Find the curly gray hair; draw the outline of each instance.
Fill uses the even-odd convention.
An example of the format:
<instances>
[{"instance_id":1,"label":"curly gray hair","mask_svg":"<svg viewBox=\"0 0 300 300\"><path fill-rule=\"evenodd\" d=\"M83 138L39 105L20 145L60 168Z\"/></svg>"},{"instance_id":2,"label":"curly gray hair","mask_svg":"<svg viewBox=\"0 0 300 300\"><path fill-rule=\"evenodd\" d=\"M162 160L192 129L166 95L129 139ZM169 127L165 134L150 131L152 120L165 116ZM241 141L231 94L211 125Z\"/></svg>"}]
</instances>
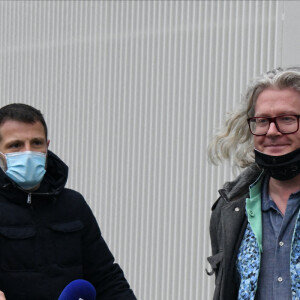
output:
<instances>
[{"instance_id":1,"label":"curly gray hair","mask_svg":"<svg viewBox=\"0 0 300 300\"><path fill-rule=\"evenodd\" d=\"M227 159L233 159L234 166L235 165L243 168L248 166L254 162L253 143L253 139L248 127L247 118L254 116L255 111L255 106L257 99L261 92L267 88L277 88L279 89L292 88L300 93L300 67L292 67L284 69L280 68L274 69L256 78L248 88L242 100L242 107L235 112L231 113L223 128L214 137L208 148L208 155L211 162L217 164Z\"/></svg>"}]
</instances>

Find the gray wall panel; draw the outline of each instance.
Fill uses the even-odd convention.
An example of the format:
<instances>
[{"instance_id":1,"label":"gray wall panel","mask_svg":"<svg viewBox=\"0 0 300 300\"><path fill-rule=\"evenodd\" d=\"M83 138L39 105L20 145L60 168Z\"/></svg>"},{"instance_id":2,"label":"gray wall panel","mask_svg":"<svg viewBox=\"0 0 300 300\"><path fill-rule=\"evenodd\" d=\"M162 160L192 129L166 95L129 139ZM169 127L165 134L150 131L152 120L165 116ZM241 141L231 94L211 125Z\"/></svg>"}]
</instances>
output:
<instances>
[{"instance_id":1,"label":"gray wall panel","mask_svg":"<svg viewBox=\"0 0 300 300\"><path fill-rule=\"evenodd\" d=\"M226 112L233 110L239 103L241 94L250 78L268 69L278 66L282 60L283 4L277 1L0 1L0 53L1 105L13 102L25 102L41 108L49 125L50 146L70 167L68 186L80 191L89 203L99 222L104 236L116 258L123 268L139 300L212 299L213 278L205 275L206 259L210 252L208 229L211 203L217 198L217 189L226 181L233 177L229 163L217 168L207 164L206 148L213 134L226 118Z\"/></svg>"}]
</instances>

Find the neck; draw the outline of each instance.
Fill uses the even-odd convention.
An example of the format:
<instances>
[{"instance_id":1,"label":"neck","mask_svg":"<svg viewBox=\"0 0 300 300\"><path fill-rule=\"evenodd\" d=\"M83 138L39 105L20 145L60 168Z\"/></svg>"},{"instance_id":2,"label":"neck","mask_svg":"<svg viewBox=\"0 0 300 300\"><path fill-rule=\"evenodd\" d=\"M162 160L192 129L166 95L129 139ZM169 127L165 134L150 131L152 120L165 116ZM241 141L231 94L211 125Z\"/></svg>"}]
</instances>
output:
<instances>
[{"instance_id":1,"label":"neck","mask_svg":"<svg viewBox=\"0 0 300 300\"><path fill-rule=\"evenodd\" d=\"M283 214L285 214L285 212L288 200L291 194L296 192L300 190L300 174L298 174L298 175L291 179L282 181L283 180L278 180L272 177L270 178L269 185L269 193L275 203L282 213Z\"/></svg>"}]
</instances>

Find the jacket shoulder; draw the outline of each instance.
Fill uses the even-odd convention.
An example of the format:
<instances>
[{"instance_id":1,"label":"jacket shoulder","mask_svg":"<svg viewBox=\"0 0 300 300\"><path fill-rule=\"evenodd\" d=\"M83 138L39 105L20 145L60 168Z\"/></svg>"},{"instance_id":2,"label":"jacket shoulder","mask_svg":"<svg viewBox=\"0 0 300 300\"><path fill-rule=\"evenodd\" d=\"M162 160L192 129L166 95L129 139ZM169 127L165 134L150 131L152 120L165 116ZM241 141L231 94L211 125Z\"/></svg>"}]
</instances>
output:
<instances>
[{"instance_id":1,"label":"jacket shoulder","mask_svg":"<svg viewBox=\"0 0 300 300\"><path fill-rule=\"evenodd\" d=\"M65 187L57 197L56 196L58 206L61 207L67 207L71 209L72 209L72 211L78 210L77 211L82 213L86 211L91 211L90 207L85 199L82 194L74 190L66 188Z\"/></svg>"},{"instance_id":2,"label":"jacket shoulder","mask_svg":"<svg viewBox=\"0 0 300 300\"><path fill-rule=\"evenodd\" d=\"M84 199L83 195L79 192L75 190L67 188L64 188L62 191L62 196L67 197L65 196L76 198L83 200L84 200Z\"/></svg>"}]
</instances>

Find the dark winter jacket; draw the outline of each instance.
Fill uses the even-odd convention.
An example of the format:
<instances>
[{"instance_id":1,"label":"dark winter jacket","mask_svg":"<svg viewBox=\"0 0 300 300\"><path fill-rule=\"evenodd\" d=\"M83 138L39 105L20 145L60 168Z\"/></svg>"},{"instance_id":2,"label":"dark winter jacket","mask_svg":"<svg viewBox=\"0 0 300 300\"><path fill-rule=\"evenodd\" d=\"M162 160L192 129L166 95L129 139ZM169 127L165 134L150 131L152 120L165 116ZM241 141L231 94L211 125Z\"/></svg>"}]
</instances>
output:
<instances>
[{"instance_id":1,"label":"dark winter jacket","mask_svg":"<svg viewBox=\"0 0 300 300\"><path fill-rule=\"evenodd\" d=\"M100 230L90 208L80 194L64 187L67 180L68 168L56 155L48 151L47 170L39 189L30 194L20 189L0 169L0 289L5 293L7 300L57 300L64 287L73 280L81 278L88 280L96 287L98 300L131 300L136 299L127 282L120 267L114 263L114 259L101 235Z\"/></svg>"},{"instance_id":2,"label":"dark winter jacket","mask_svg":"<svg viewBox=\"0 0 300 300\"><path fill-rule=\"evenodd\" d=\"M215 290L213 300L236 300L238 295L239 282L236 267L236 262L238 251L246 229L247 221L245 210L245 200L249 195L249 187L258 177L261 171L256 165L252 165L245 170L237 179L224 185L223 189L219 190L220 196L214 204L212 208L212 213L210 223L210 232L212 251L212 256L207 258L212 268L210 275L215 274Z\"/></svg>"}]
</instances>

